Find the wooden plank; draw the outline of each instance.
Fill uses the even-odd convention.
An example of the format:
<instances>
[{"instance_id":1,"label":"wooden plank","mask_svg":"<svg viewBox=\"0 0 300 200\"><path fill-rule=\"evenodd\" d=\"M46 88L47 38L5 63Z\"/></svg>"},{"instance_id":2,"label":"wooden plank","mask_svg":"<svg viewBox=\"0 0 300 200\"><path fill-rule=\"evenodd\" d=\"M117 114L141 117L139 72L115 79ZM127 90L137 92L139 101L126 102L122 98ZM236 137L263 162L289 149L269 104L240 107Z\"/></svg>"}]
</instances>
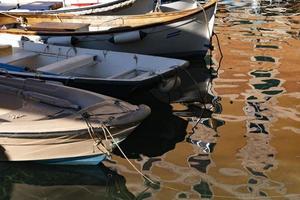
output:
<instances>
[{"instance_id":1,"label":"wooden plank","mask_svg":"<svg viewBox=\"0 0 300 200\"><path fill-rule=\"evenodd\" d=\"M87 31L90 24L82 23L75 23L57 22L40 22L38 23L33 24L29 27L27 27L28 30L39 31Z\"/></svg>"}]
</instances>

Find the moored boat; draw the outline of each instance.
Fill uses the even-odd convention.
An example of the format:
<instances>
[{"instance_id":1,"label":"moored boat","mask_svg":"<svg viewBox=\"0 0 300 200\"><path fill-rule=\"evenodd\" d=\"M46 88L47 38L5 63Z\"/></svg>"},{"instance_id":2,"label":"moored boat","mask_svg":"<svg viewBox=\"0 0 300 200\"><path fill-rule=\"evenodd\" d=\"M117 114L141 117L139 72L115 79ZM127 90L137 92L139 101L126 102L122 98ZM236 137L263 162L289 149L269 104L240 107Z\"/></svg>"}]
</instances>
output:
<instances>
[{"instance_id":1,"label":"moored boat","mask_svg":"<svg viewBox=\"0 0 300 200\"><path fill-rule=\"evenodd\" d=\"M39 44L24 41L19 43L13 48L8 45L2 45L2 55L0 55L0 73L4 74L8 74L25 78L36 78L61 82L66 85L89 90L103 94L120 98L128 98L136 92L148 89L155 87L159 87L164 90L172 89L180 85L180 81L177 75L179 71L188 66L188 62L183 60L137 54L116 52L104 50L94 50L78 48L73 48L53 45Z\"/></svg>"},{"instance_id":2,"label":"moored boat","mask_svg":"<svg viewBox=\"0 0 300 200\"><path fill-rule=\"evenodd\" d=\"M96 49L104 49L118 51L148 54L154 54L178 56L201 54L205 54L210 46L210 40L212 36L214 21L217 4L217 0L209 0L205 5L195 4L193 8L180 11L162 12L155 12L142 15L127 15L105 16L85 16L63 15L56 16L52 15L15 15L12 17L0 14L0 24L2 28L0 29L1 40L13 40L17 41L25 37L29 40L51 44L55 44Z\"/></svg>"},{"instance_id":3,"label":"moored boat","mask_svg":"<svg viewBox=\"0 0 300 200\"><path fill-rule=\"evenodd\" d=\"M25 79L6 76L0 76L0 95L1 99L0 106L0 161L33 161L50 164L87 165L93 165L97 164L106 158L115 145L125 139L141 122L150 112L150 109L146 105L137 106L109 97L94 93L74 88L70 88L57 83L51 83L33 79Z\"/></svg>"}]
</instances>

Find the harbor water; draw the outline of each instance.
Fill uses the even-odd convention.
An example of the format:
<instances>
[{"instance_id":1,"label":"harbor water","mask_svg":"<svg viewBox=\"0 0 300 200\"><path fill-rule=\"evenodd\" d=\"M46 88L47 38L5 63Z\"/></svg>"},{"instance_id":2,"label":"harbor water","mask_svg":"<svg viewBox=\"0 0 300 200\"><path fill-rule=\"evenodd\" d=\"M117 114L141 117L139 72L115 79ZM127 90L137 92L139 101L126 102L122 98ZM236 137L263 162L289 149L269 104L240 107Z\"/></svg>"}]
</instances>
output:
<instances>
[{"instance_id":1,"label":"harbor water","mask_svg":"<svg viewBox=\"0 0 300 200\"><path fill-rule=\"evenodd\" d=\"M132 97L129 102L148 104L152 110L151 115L120 145L129 160L127 160L117 148L110 159L98 166L50 166L32 163L0 163L0 199L78 199L82 200L101 199L157 199L161 200L178 199L282 199L296 200L300 198L300 116L300 0L219 0L213 39L213 50L203 59L197 57L192 59L190 68L181 72L182 86L166 94L153 90ZM130 161L146 177L142 177L131 165Z\"/></svg>"}]
</instances>

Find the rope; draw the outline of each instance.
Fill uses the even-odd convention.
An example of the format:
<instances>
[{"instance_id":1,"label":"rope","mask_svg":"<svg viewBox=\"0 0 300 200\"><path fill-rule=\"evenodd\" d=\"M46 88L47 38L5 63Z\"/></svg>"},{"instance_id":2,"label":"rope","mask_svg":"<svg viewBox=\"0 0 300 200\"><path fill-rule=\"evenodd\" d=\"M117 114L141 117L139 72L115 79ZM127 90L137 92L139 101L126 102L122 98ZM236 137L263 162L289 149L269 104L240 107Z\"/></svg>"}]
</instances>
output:
<instances>
[{"instance_id":1,"label":"rope","mask_svg":"<svg viewBox=\"0 0 300 200\"><path fill-rule=\"evenodd\" d=\"M208 93L208 83L205 90L206 91L207 91L205 94L205 95L202 99L201 96L202 98L200 86L199 87L198 83L191 74L190 72L183 68L184 71L194 83L194 84L196 87L199 94L199 98L201 98L204 103L206 98L206 97Z\"/></svg>"},{"instance_id":2,"label":"rope","mask_svg":"<svg viewBox=\"0 0 300 200\"><path fill-rule=\"evenodd\" d=\"M112 140L114 145L116 145L116 146L127 161L137 173L141 175L144 179L150 182L151 184L160 186L160 184L154 181L144 174L131 162L122 149L118 144L114 137L111 133L107 126L103 123L100 123L100 128L101 128L103 133L105 136L106 140L108 139L106 135L106 133L109 135ZM103 147L100 142L101 140L100 136L94 131L94 127L92 125L89 121L89 117L92 116L87 113L83 113L82 116L86 123L88 132L90 136L95 142L97 144L96 146L101 152L102 150L97 146L100 145ZM179 190L175 188L167 186L162 186L165 188L167 188L178 192L182 192L182 190ZM96 137L99 141L96 140L94 136L95 135ZM106 149L105 146L104 149Z\"/></svg>"},{"instance_id":3,"label":"rope","mask_svg":"<svg viewBox=\"0 0 300 200\"><path fill-rule=\"evenodd\" d=\"M155 182L147 176L140 171L140 170L136 168L134 164L131 162L123 151L121 147L118 144L114 138L105 124L101 124L104 131L105 129L109 135L112 139L114 143L117 147L121 153L127 161L133 168L135 170L145 179L151 183L155 185L160 185L159 183ZM166 188L176 191L180 192L182 191L175 188L167 186L163 186Z\"/></svg>"},{"instance_id":4,"label":"rope","mask_svg":"<svg viewBox=\"0 0 300 200\"><path fill-rule=\"evenodd\" d=\"M112 135L107 127L103 124L100 124L103 126L101 126L104 132L105 131L106 131L112 139L114 143L124 157L133 168L134 169L144 178L148 181L153 184L158 184L156 183L145 175L138 169L135 166L128 158L125 153L124 153L122 149L118 144Z\"/></svg>"},{"instance_id":5,"label":"rope","mask_svg":"<svg viewBox=\"0 0 300 200\"><path fill-rule=\"evenodd\" d=\"M214 31L213 33L216 37L219 51L221 56L219 60L217 71L218 72L221 66L222 61L224 56L223 55L222 49L220 43L218 36Z\"/></svg>"},{"instance_id":6,"label":"rope","mask_svg":"<svg viewBox=\"0 0 300 200\"><path fill-rule=\"evenodd\" d=\"M197 5L197 6L201 8L204 14L205 21L206 27L207 25L208 34L209 38L211 38L210 27L209 29L209 24L206 11L205 10L201 4L201 3L196 0L194 0Z\"/></svg>"},{"instance_id":7,"label":"rope","mask_svg":"<svg viewBox=\"0 0 300 200\"><path fill-rule=\"evenodd\" d=\"M94 127L92 125L89 121L88 118L90 117L86 114L88 113L84 113L83 115L82 113L82 116L86 123L88 132L92 140L93 138L94 142L94 146L96 146L96 148L100 151L104 153L108 156L110 156L110 152L106 149L106 147L101 144L101 140L102 141L100 134L99 136L98 133L94 131ZM106 135L104 132L105 136L105 139L107 139ZM103 149L99 148L100 145ZM106 152L103 152L103 150L106 150Z\"/></svg>"},{"instance_id":8,"label":"rope","mask_svg":"<svg viewBox=\"0 0 300 200\"><path fill-rule=\"evenodd\" d=\"M154 10L154 12L161 12L161 7L160 9L161 5L161 0L157 0Z\"/></svg>"}]
</instances>

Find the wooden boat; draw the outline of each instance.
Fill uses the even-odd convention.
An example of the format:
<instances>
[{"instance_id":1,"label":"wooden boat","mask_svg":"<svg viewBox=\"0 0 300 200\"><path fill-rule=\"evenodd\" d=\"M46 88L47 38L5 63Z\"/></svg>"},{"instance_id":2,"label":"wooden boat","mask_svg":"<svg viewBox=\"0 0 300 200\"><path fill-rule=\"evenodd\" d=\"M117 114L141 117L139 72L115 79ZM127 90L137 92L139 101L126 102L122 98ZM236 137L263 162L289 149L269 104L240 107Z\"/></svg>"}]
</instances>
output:
<instances>
[{"instance_id":1,"label":"wooden boat","mask_svg":"<svg viewBox=\"0 0 300 200\"><path fill-rule=\"evenodd\" d=\"M0 76L0 95L1 99L0 106L0 161L35 161L43 163L52 164L85 165L93 165L97 164L107 157L115 144L125 139L141 122L150 112L150 109L146 105L137 106L109 97L94 93L74 88L70 88L56 83L51 83L33 79L27 79Z\"/></svg>"},{"instance_id":2,"label":"wooden boat","mask_svg":"<svg viewBox=\"0 0 300 200\"><path fill-rule=\"evenodd\" d=\"M120 98L129 98L133 93L155 87L159 87L163 92L177 87L181 82L177 76L178 72L184 67L188 67L188 62L183 60L137 54L116 52L104 50L95 50L57 46L53 45L38 44L23 41L16 47L11 50L11 46L2 46L2 57L0 54L0 68L4 74L8 73L15 76L20 76L24 78L36 78L61 82L66 85L89 90L103 94ZM4 54L5 50L7 54Z\"/></svg>"},{"instance_id":3,"label":"wooden boat","mask_svg":"<svg viewBox=\"0 0 300 200\"><path fill-rule=\"evenodd\" d=\"M212 33L217 3L216 0L210 0L204 5L197 4L195 8L180 11L164 12L155 12L142 15L99 16L85 16L63 15L56 16L50 15L14 15L14 17L4 15L0 15L0 26L2 27L0 31L0 40L9 41L15 40L17 41L24 37L29 40L51 44L57 44L96 49L104 49L118 51L148 54L162 54L176 56L199 54L205 54L210 46L210 40Z\"/></svg>"},{"instance_id":4,"label":"wooden boat","mask_svg":"<svg viewBox=\"0 0 300 200\"><path fill-rule=\"evenodd\" d=\"M135 3L136 0L88 0L90 1L82 0L40 0L36 1L32 0L22 0L21 2L14 0L1 0L0 5L0 12L9 14L13 14L17 13L22 14L60 14L64 13L80 15L95 14L99 14L97 13L112 11L131 6Z\"/></svg>"}]
</instances>

